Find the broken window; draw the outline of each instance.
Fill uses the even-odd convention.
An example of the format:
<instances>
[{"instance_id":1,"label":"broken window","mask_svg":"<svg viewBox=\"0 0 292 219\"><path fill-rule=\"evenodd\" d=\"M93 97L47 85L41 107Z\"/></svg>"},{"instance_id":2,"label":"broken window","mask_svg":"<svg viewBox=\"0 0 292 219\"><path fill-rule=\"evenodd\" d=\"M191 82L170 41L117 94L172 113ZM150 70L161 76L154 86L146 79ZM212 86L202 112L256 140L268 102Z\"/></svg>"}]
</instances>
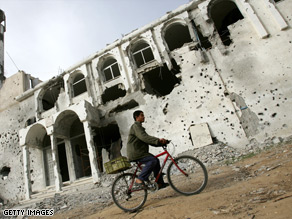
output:
<instances>
[{"instance_id":1,"label":"broken window","mask_svg":"<svg viewBox=\"0 0 292 219\"><path fill-rule=\"evenodd\" d=\"M60 173L62 177L62 182L65 182L70 180L69 175L68 164L66 150L64 141L61 139L57 139L58 157L59 165L60 169Z\"/></svg>"},{"instance_id":2,"label":"broken window","mask_svg":"<svg viewBox=\"0 0 292 219\"><path fill-rule=\"evenodd\" d=\"M227 27L232 24L237 22L239 20L244 18L237 6L233 1L219 1L214 3L214 4L209 6L209 15L213 21L222 41L224 45L228 46L233 42L230 38L230 33Z\"/></svg>"},{"instance_id":3,"label":"broken window","mask_svg":"<svg viewBox=\"0 0 292 219\"><path fill-rule=\"evenodd\" d=\"M124 97L126 94L126 90L124 88L123 84L118 84L114 86L106 89L102 95L102 100L104 104L109 101L119 99L117 98Z\"/></svg>"},{"instance_id":4,"label":"broken window","mask_svg":"<svg viewBox=\"0 0 292 219\"><path fill-rule=\"evenodd\" d=\"M51 143L50 136L46 133L43 139L43 155L44 169L46 182L46 186L54 185L55 176L54 175L54 165L52 155Z\"/></svg>"},{"instance_id":5,"label":"broken window","mask_svg":"<svg viewBox=\"0 0 292 219\"><path fill-rule=\"evenodd\" d=\"M144 81L145 87L145 91L150 94L158 96L164 96L170 93L173 89L175 85L180 83L180 80L176 77L174 73L168 69L166 65L162 66L164 67L158 67L148 72L143 74ZM178 70L177 68L176 71Z\"/></svg>"},{"instance_id":6,"label":"broken window","mask_svg":"<svg viewBox=\"0 0 292 219\"><path fill-rule=\"evenodd\" d=\"M154 56L151 48L150 45L145 42L141 42L134 46L134 47L132 51L132 54L136 64L137 68L139 68L149 62L153 60L154 60Z\"/></svg>"},{"instance_id":7,"label":"broken window","mask_svg":"<svg viewBox=\"0 0 292 219\"><path fill-rule=\"evenodd\" d=\"M121 151L120 153L122 147L121 136L119 130L119 128L117 124L109 124L107 126L95 129L96 136L94 138L96 149L98 160L98 166L100 171L103 172L102 149L105 149L108 153L108 159L112 160L120 156L121 156Z\"/></svg>"},{"instance_id":8,"label":"broken window","mask_svg":"<svg viewBox=\"0 0 292 219\"><path fill-rule=\"evenodd\" d=\"M165 31L164 38L167 44L170 51L172 51L178 48L180 48L186 43L192 42L188 27L179 23L175 23L175 24L170 25L170 27Z\"/></svg>"},{"instance_id":9,"label":"broken window","mask_svg":"<svg viewBox=\"0 0 292 219\"><path fill-rule=\"evenodd\" d=\"M80 73L78 74L74 77L72 87L73 85L73 97L75 97L87 91L86 83L85 78L83 74Z\"/></svg>"},{"instance_id":10,"label":"broken window","mask_svg":"<svg viewBox=\"0 0 292 219\"><path fill-rule=\"evenodd\" d=\"M117 77L120 76L120 72L118 64L116 59L112 58L110 58L106 60L103 66L103 72L105 80L106 81L108 81Z\"/></svg>"},{"instance_id":11,"label":"broken window","mask_svg":"<svg viewBox=\"0 0 292 219\"><path fill-rule=\"evenodd\" d=\"M61 80L51 85L46 89L42 98L42 106L45 111L50 109L54 107L60 93L61 88L64 88L63 81L64 80Z\"/></svg>"},{"instance_id":12,"label":"broken window","mask_svg":"<svg viewBox=\"0 0 292 219\"><path fill-rule=\"evenodd\" d=\"M72 149L73 156L73 160L74 164L76 177L77 179L88 176L91 176L91 168L90 163L89 152L87 146L86 138L85 137L83 124L79 119L77 116L76 117L70 128L70 138Z\"/></svg>"}]
</instances>

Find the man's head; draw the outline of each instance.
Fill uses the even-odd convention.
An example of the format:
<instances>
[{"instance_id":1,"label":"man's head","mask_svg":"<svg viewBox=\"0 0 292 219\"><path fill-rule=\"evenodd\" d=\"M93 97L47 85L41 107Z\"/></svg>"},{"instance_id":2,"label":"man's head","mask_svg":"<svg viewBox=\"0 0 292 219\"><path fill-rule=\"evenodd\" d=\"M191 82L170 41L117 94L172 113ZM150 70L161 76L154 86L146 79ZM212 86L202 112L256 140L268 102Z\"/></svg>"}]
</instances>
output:
<instances>
[{"instance_id":1,"label":"man's head","mask_svg":"<svg viewBox=\"0 0 292 219\"><path fill-rule=\"evenodd\" d=\"M144 122L145 119L143 111L139 110L138 110L134 112L133 115L134 120L140 122L140 123Z\"/></svg>"}]
</instances>

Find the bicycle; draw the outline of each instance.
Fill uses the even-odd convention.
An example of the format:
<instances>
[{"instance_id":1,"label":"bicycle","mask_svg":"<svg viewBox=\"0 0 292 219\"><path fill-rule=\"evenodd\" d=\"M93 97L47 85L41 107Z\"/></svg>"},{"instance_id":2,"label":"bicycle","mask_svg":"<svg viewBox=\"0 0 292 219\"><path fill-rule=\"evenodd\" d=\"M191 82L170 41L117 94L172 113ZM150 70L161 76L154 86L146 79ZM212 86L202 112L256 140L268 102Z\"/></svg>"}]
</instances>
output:
<instances>
[{"instance_id":1,"label":"bicycle","mask_svg":"<svg viewBox=\"0 0 292 219\"><path fill-rule=\"evenodd\" d=\"M142 169L142 165L137 161L134 169L134 173L124 172L124 171L115 179L113 183L111 192L114 203L121 209L127 212L132 212L136 211L142 207L145 203L147 199L148 190L153 191L158 191L158 186L157 181L161 174L165 166L167 161L170 159L171 162L168 167L167 172L167 177L169 185L177 192L184 195L192 195L197 194L204 190L207 184L208 178L207 170L203 163L195 157L187 155L180 156L176 158L172 157L167 150L167 146L165 145L161 147L165 150L154 157L158 157L165 155L164 162L162 163L160 171L156 178L149 181L144 188L135 188L134 182L137 177L138 171Z\"/></svg>"}]
</instances>

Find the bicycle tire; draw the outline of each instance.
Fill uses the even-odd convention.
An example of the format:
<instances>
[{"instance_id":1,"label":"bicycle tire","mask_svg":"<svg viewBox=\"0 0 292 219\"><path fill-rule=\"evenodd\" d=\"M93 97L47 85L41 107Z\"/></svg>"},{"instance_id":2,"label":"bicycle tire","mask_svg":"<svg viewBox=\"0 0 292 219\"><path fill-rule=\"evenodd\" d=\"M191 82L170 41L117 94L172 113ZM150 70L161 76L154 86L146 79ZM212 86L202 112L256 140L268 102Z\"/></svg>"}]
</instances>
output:
<instances>
[{"instance_id":1,"label":"bicycle tire","mask_svg":"<svg viewBox=\"0 0 292 219\"><path fill-rule=\"evenodd\" d=\"M135 189L135 188L130 191L129 190L129 186L131 185L133 178L135 175L131 173L123 173L117 177L113 183L111 192L114 203L121 209L127 212L132 212L136 211L142 207L145 203L146 202L148 193L147 194L147 189Z\"/></svg>"},{"instance_id":2,"label":"bicycle tire","mask_svg":"<svg viewBox=\"0 0 292 219\"><path fill-rule=\"evenodd\" d=\"M184 195L192 195L200 193L206 187L208 180L208 175L207 170L203 163L195 157L184 155L174 159L177 164L182 170L188 174L187 176L182 173L174 164L175 163L171 162L167 170L167 175L168 181L171 187L177 192Z\"/></svg>"}]
</instances>

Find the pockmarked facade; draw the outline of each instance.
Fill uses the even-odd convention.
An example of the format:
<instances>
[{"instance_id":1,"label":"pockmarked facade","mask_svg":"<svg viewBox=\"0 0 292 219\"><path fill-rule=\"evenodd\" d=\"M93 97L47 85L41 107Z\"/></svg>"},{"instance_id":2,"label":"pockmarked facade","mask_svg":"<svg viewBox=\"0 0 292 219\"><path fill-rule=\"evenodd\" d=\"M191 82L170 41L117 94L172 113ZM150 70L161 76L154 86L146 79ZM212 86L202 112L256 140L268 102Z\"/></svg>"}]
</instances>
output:
<instances>
[{"instance_id":1,"label":"pockmarked facade","mask_svg":"<svg viewBox=\"0 0 292 219\"><path fill-rule=\"evenodd\" d=\"M234 147L244 147L250 143L263 142L267 140L280 141L292 134L292 118L290 114L292 103L291 83L292 79L292 62L291 58L292 40L291 21L292 2L288 0L277 1L269 0L194 0L168 13L155 21L128 34L55 77L43 82L21 71L6 79L1 80L0 104L0 198L9 200L30 199L32 194L50 187L57 192L61 191L64 184L91 177L93 183L100 182L104 171L103 163L120 154L126 155L126 145L129 128L133 122L132 111L139 109L144 111L146 118L145 126L149 134L173 140L175 146L174 155L219 141Z\"/></svg>"}]
</instances>

